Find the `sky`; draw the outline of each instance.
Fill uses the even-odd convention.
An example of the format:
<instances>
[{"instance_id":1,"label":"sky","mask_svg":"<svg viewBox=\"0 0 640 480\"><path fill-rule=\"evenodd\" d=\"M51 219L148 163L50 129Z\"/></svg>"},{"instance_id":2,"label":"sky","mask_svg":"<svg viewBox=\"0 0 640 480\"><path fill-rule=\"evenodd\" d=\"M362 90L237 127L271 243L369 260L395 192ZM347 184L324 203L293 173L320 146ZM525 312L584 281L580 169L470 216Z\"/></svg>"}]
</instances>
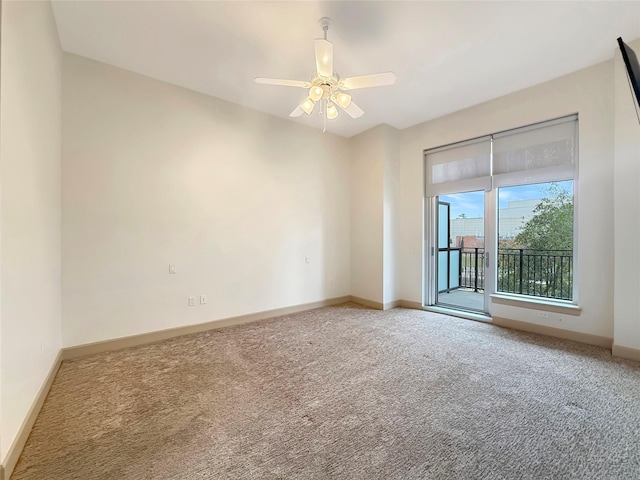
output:
<instances>
[{"instance_id":1,"label":"sky","mask_svg":"<svg viewBox=\"0 0 640 480\"><path fill-rule=\"evenodd\" d=\"M449 202L451 205L450 209L451 218L459 218L463 213L468 218L478 218L483 217L484 205L484 191L477 191L451 195L442 195L439 197L440 201ZM506 208L509 201L531 199L541 199L545 197L546 188L550 183L539 184L510 187L505 187L498 189L498 197L499 209ZM571 194L573 194L573 181L555 182Z\"/></svg>"}]
</instances>

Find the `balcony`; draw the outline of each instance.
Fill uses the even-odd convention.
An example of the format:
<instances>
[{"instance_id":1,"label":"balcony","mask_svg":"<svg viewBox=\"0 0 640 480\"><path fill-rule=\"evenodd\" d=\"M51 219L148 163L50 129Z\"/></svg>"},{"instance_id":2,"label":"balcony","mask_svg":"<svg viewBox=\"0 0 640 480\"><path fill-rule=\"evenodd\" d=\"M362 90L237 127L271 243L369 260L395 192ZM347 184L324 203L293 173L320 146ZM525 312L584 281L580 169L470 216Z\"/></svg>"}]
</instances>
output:
<instances>
[{"instance_id":1,"label":"balcony","mask_svg":"<svg viewBox=\"0 0 640 480\"><path fill-rule=\"evenodd\" d=\"M549 299L572 300L574 270L572 250L550 250L514 249L500 248L498 252L497 267L497 280L496 291L503 293L513 293ZM451 267L458 265L457 273L454 268L450 268L450 275L458 277L449 279L448 288L440 289L437 302L481 311L483 304L480 295L484 293L485 285L484 248L451 248L449 252Z\"/></svg>"},{"instance_id":2,"label":"balcony","mask_svg":"<svg viewBox=\"0 0 640 480\"><path fill-rule=\"evenodd\" d=\"M571 300L573 292L573 250L551 250L511 249L498 249L498 263L497 292L514 293L552 299Z\"/></svg>"}]
</instances>

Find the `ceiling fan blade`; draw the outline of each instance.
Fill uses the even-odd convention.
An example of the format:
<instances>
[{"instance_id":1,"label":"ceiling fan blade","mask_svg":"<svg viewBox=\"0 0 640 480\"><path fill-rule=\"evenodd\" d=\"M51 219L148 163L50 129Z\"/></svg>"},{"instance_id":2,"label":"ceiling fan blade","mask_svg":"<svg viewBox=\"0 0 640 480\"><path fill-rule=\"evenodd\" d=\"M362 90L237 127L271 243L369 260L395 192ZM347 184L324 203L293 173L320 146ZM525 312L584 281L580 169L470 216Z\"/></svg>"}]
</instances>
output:
<instances>
[{"instance_id":1,"label":"ceiling fan blade","mask_svg":"<svg viewBox=\"0 0 640 480\"><path fill-rule=\"evenodd\" d=\"M343 108L344 111L353 118L357 118L361 117L364 113L362 109L356 105L352 100L351 102L347 108Z\"/></svg>"},{"instance_id":2,"label":"ceiling fan blade","mask_svg":"<svg viewBox=\"0 0 640 480\"><path fill-rule=\"evenodd\" d=\"M257 77L259 78L255 78L255 83L274 85L288 86L304 88L310 88L311 84L309 82L296 80L277 79L265 78Z\"/></svg>"},{"instance_id":3,"label":"ceiling fan blade","mask_svg":"<svg viewBox=\"0 0 640 480\"><path fill-rule=\"evenodd\" d=\"M297 107L291 112L289 116L292 117L298 117L302 115L302 113L304 113L300 105Z\"/></svg>"},{"instance_id":4,"label":"ceiling fan blade","mask_svg":"<svg viewBox=\"0 0 640 480\"><path fill-rule=\"evenodd\" d=\"M347 78L340 80L340 88L344 90L348 90L380 86L395 84L396 78L394 72L386 72L382 73L360 76Z\"/></svg>"},{"instance_id":5,"label":"ceiling fan blade","mask_svg":"<svg viewBox=\"0 0 640 480\"><path fill-rule=\"evenodd\" d=\"M330 97L331 102L336 105L337 105L349 115L353 118L357 118L361 117L364 113L362 109L355 104L352 100L350 95L346 94L341 94L348 97L347 101L342 101L335 95ZM346 107L342 105L346 103L348 103Z\"/></svg>"},{"instance_id":6,"label":"ceiling fan blade","mask_svg":"<svg viewBox=\"0 0 640 480\"><path fill-rule=\"evenodd\" d=\"M333 74L333 44L327 40L321 39L315 39L315 52L317 72L320 76L327 77L331 77Z\"/></svg>"}]
</instances>

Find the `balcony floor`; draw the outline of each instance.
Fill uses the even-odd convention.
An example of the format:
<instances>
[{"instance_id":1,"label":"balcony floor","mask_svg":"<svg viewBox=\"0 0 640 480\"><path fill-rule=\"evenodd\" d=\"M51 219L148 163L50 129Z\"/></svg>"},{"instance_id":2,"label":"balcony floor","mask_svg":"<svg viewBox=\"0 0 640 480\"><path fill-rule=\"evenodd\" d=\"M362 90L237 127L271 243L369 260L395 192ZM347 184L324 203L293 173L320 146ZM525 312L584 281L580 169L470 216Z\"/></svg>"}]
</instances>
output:
<instances>
[{"instance_id":1,"label":"balcony floor","mask_svg":"<svg viewBox=\"0 0 640 480\"><path fill-rule=\"evenodd\" d=\"M448 293L438 293L438 305L455 307L463 309L484 312L484 291L475 292L471 289L460 288L460 289L453 290Z\"/></svg>"}]
</instances>

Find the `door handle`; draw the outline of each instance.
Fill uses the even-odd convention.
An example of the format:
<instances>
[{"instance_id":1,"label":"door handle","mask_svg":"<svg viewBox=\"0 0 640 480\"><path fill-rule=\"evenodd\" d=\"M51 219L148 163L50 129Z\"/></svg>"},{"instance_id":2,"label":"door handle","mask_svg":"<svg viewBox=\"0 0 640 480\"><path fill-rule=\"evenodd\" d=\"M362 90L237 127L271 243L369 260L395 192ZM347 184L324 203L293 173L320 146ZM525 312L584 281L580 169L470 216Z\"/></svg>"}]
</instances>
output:
<instances>
[{"instance_id":1,"label":"door handle","mask_svg":"<svg viewBox=\"0 0 640 480\"><path fill-rule=\"evenodd\" d=\"M489 264L490 258L489 252L485 252L484 257L484 264L485 268L489 268Z\"/></svg>"}]
</instances>

